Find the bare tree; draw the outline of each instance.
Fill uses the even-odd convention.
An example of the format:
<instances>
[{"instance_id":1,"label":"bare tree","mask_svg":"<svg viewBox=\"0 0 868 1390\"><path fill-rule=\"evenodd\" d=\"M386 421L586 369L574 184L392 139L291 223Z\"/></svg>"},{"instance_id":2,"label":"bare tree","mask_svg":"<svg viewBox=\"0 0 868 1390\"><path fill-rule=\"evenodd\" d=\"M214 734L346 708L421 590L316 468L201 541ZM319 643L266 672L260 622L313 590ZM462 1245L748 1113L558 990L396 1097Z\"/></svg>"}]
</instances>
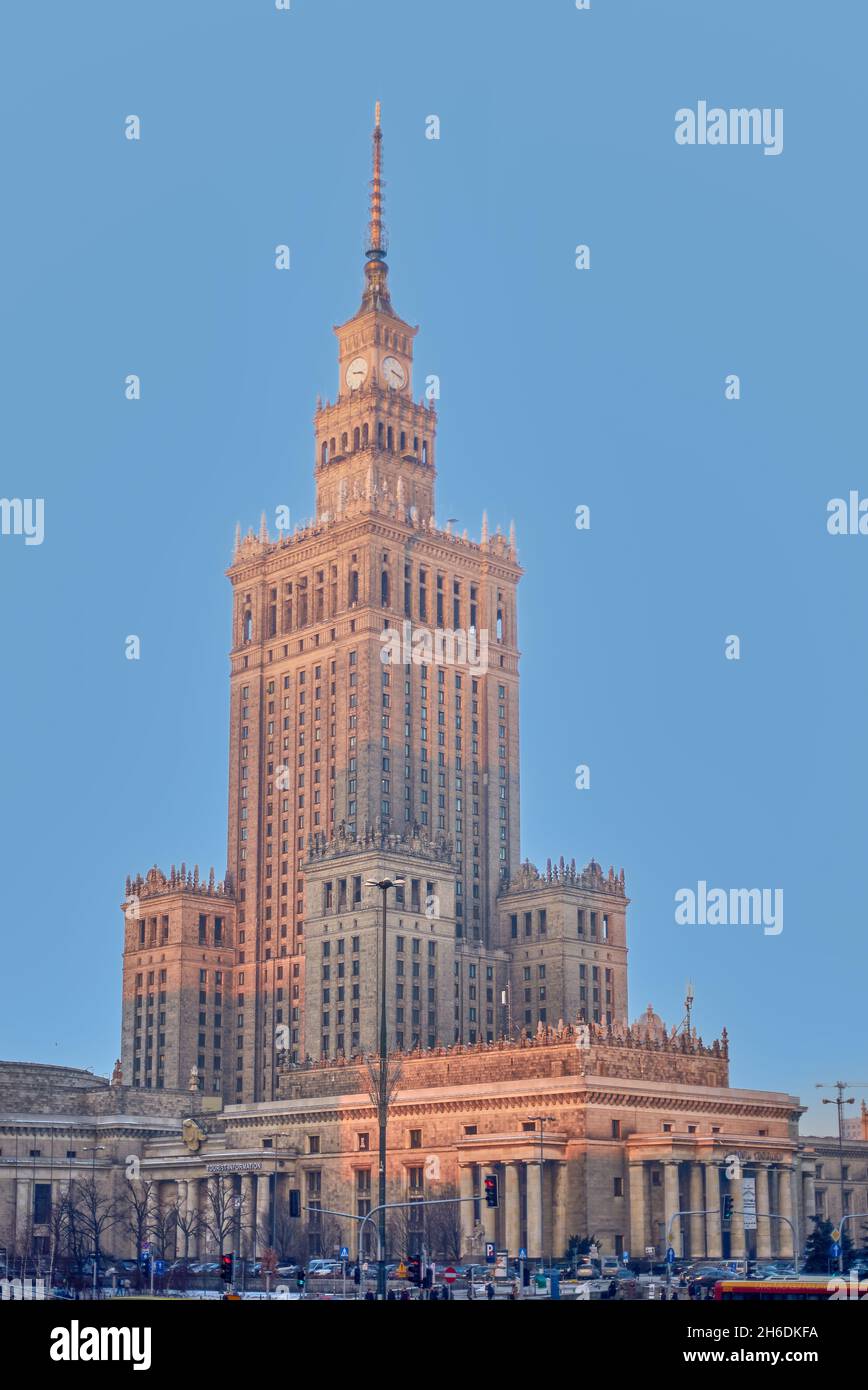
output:
<instances>
[{"instance_id":1,"label":"bare tree","mask_svg":"<svg viewBox=\"0 0 868 1390\"><path fill-rule=\"evenodd\" d=\"M72 1186L74 1190L72 1195L75 1205L76 1221L90 1247L89 1253L95 1257L98 1263L102 1248L104 1233L118 1224L122 1217L117 1205L111 1197L103 1193L95 1179L92 1177L78 1180Z\"/></svg>"},{"instance_id":2,"label":"bare tree","mask_svg":"<svg viewBox=\"0 0 868 1390\"><path fill-rule=\"evenodd\" d=\"M195 1243L203 1227L202 1221L199 1211L188 1204L183 1207L177 1199L172 1209L174 1214L174 1223L176 1230L176 1245L180 1247L179 1257L187 1261L190 1257L190 1250L191 1244Z\"/></svg>"},{"instance_id":3,"label":"bare tree","mask_svg":"<svg viewBox=\"0 0 868 1390\"><path fill-rule=\"evenodd\" d=\"M140 1287L142 1280L140 1260L144 1246L152 1234L153 1204L155 1189L152 1181L127 1179L122 1201L125 1227L130 1236L136 1259L136 1287Z\"/></svg>"},{"instance_id":4,"label":"bare tree","mask_svg":"<svg viewBox=\"0 0 868 1390\"><path fill-rule=\"evenodd\" d=\"M202 1222L202 1226L216 1248L218 1255L222 1258L227 1241L230 1241L243 1217L244 1193L236 1194L232 1182L226 1182L222 1176L212 1177L208 1183L206 1209Z\"/></svg>"},{"instance_id":5,"label":"bare tree","mask_svg":"<svg viewBox=\"0 0 868 1390\"><path fill-rule=\"evenodd\" d=\"M461 1258L461 1204L457 1200L426 1208L426 1249L432 1258L439 1261L455 1261ZM444 1185L442 1189L438 1189L437 1196L443 1198L459 1197L458 1190L452 1185Z\"/></svg>"},{"instance_id":6,"label":"bare tree","mask_svg":"<svg viewBox=\"0 0 868 1390\"><path fill-rule=\"evenodd\" d=\"M177 1240L179 1221L179 1209L177 1201L165 1207L157 1206L152 1214L151 1233L157 1257L164 1260L171 1254L177 1254Z\"/></svg>"}]
</instances>

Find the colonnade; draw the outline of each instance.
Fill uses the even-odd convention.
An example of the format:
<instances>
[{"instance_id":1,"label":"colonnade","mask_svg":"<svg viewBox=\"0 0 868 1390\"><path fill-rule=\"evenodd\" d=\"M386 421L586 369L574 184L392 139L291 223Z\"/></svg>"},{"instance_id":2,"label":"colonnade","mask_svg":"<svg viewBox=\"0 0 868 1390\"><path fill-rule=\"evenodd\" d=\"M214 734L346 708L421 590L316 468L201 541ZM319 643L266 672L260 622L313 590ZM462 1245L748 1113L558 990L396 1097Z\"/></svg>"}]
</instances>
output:
<instances>
[{"instance_id":1,"label":"colonnade","mask_svg":"<svg viewBox=\"0 0 868 1390\"><path fill-rule=\"evenodd\" d=\"M661 1254L670 1240L678 1256L684 1254L694 1258L744 1258L748 1252L748 1237L745 1226L744 1179L752 1179L755 1185L756 1224L751 1242L753 1255L758 1259L778 1257L792 1259L794 1251L793 1231L797 1220L794 1166L783 1163L753 1162L746 1165L737 1176L727 1178L726 1162L716 1159L648 1161L632 1157L629 1162L630 1244L631 1255L641 1258L651 1245ZM815 1199L806 1179L804 1193L805 1211L813 1213ZM731 1214L728 1222L724 1222L724 1201L731 1198ZM654 1189L662 1185L662 1204Z\"/></svg>"},{"instance_id":2,"label":"colonnade","mask_svg":"<svg viewBox=\"0 0 868 1390\"><path fill-rule=\"evenodd\" d=\"M529 1260L563 1256L568 1241L566 1188L568 1167L565 1161L526 1158L494 1163L464 1163L459 1165L459 1184L462 1257L482 1255L481 1245L487 1242L507 1251L514 1259L523 1247ZM499 1203L497 1208L487 1206L485 1199L485 1177L494 1176L498 1182Z\"/></svg>"}]
</instances>

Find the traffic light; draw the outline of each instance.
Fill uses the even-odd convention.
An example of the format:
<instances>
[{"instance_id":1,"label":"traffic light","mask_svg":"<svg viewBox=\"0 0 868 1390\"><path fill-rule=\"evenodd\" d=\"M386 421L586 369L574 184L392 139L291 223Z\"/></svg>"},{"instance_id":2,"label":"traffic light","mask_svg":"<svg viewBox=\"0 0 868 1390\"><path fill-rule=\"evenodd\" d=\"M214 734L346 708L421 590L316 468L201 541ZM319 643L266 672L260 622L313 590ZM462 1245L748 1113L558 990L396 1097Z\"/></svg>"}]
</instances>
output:
<instances>
[{"instance_id":1,"label":"traffic light","mask_svg":"<svg viewBox=\"0 0 868 1390\"><path fill-rule=\"evenodd\" d=\"M429 1264L425 1269L422 1282L422 1287L428 1290L431 1290L433 1286L433 1268Z\"/></svg>"},{"instance_id":2,"label":"traffic light","mask_svg":"<svg viewBox=\"0 0 868 1390\"><path fill-rule=\"evenodd\" d=\"M530 1269L527 1261L522 1261L522 1281L523 1287L529 1287L530 1283Z\"/></svg>"},{"instance_id":3,"label":"traffic light","mask_svg":"<svg viewBox=\"0 0 868 1390\"><path fill-rule=\"evenodd\" d=\"M417 1287L421 1287L422 1279L421 1261L417 1258L413 1258L408 1261L408 1281Z\"/></svg>"},{"instance_id":4,"label":"traffic light","mask_svg":"<svg viewBox=\"0 0 868 1390\"><path fill-rule=\"evenodd\" d=\"M297 1274L297 1287L300 1292L305 1288L305 1274L304 1270L299 1270Z\"/></svg>"},{"instance_id":5,"label":"traffic light","mask_svg":"<svg viewBox=\"0 0 868 1390\"><path fill-rule=\"evenodd\" d=\"M361 1280L361 1269L360 1265L356 1262L353 1273L353 1279L355 1284L360 1286Z\"/></svg>"},{"instance_id":6,"label":"traffic light","mask_svg":"<svg viewBox=\"0 0 868 1390\"><path fill-rule=\"evenodd\" d=\"M289 1195L290 1200L289 1205L289 1215L293 1218L298 1218L301 1214L301 1194L299 1189L291 1189Z\"/></svg>"},{"instance_id":7,"label":"traffic light","mask_svg":"<svg viewBox=\"0 0 868 1390\"><path fill-rule=\"evenodd\" d=\"M222 1254L221 1261L220 1276L222 1281L228 1283L232 1283L234 1271L234 1253Z\"/></svg>"},{"instance_id":8,"label":"traffic light","mask_svg":"<svg viewBox=\"0 0 868 1390\"><path fill-rule=\"evenodd\" d=\"M484 1189L486 1206L490 1208L498 1208L498 1180L496 1176L492 1175L487 1175L484 1180Z\"/></svg>"},{"instance_id":9,"label":"traffic light","mask_svg":"<svg viewBox=\"0 0 868 1390\"><path fill-rule=\"evenodd\" d=\"M732 1196L724 1196L723 1201L722 1216L723 1222L729 1222L731 1219L733 1211L733 1200Z\"/></svg>"},{"instance_id":10,"label":"traffic light","mask_svg":"<svg viewBox=\"0 0 868 1390\"><path fill-rule=\"evenodd\" d=\"M147 1280L150 1276L150 1256L146 1255L142 1255L140 1261L140 1267L143 1275Z\"/></svg>"}]
</instances>

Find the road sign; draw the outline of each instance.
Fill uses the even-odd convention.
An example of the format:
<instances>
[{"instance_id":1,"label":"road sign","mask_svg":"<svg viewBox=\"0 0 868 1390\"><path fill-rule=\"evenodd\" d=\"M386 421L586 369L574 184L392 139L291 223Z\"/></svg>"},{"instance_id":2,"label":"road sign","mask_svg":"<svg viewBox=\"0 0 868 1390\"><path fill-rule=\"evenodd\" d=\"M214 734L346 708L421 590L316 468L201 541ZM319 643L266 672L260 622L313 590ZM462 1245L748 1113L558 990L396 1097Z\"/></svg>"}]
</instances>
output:
<instances>
[{"instance_id":1,"label":"road sign","mask_svg":"<svg viewBox=\"0 0 868 1390\"><path fill-rule=\"evenodd\" d=\"M519 1260L526 1261L527 1259L527 1250L524 1246L519 1249L519 1254L518 1256Z\"/></svg>"},{"instance_id":2,"label":"road sign","mask_svg":"<svg viewBox=\"0 0 868 1390\"><path fill-rule=\"evenodd\" d=\"M508 1274L508 1250L498 1250L495 1265L495 1277L505 1279Z\"/></svg>"},{"instance_id":3,"label":"road sign","mask_svg":"<svg viewBox=\"0 0 868 1390\"><path fill-rule=\"evenodd\" d=\"M832 1258L839 1258L841 1251L841 1247L837 1242L833 1242L830 1247L830 1254Z\"/></svg>"},{"instance_id":4,"label":"road sign","mask_svg":"<svg viewBox=\"0 0 868 1390\"><path fill-rule=\"evenodd\" d=\"M407 1267L402 1261L398 1266L395 1272L396 1277L400 1279L407 1277Z\"/></svg>"},{"instance_id":5,"label":"road sign","mask_svg":"<svg viewBox=\"0 0 868 1390\"><path fill-rule=\"evenodd\" d=\"M656 1246L645 1246L645 1255L652 1257L656 1254Z\"/></svg>"},{"instance_id":6,"label":"road sign","mask_svg":"<svg viewBox=\"0 0 868 1390\"><path fill-rule=\"evenodd\" d=\"M491 1264L495 1263L496 1259L496 1247L494 1243L487 1242L485 1245L485 1255L486 1263Z\"/></svg>"},{"instance_id":7,"label":"road sign","mask_svg":"<svg viewBox=\"0 0 868 1390\"><path fill-rule=\"evenodd\" d=\"M342 1246L340 1249L340 1253L339 1257L341 1260L345 1260L349 1258L349 1252L348 1247Z\"/></svg>"},{"instance_id":8,"label":"road sign","mask_svg":"<svg viewBox=\"0 0 868 1390\"><path fill-rule=\"evenodd\" d=\"M443 1275L444 1280L448 1285L454 1283L457 1277L455 1269L450 1266L444 1270Z\"/></svg>"},{"instance_id":9,"label":"road sign","mask_svg":"<svg viewBox=\"0 0 868 1390\"><path fill-rule=\"evenodd\" d=\"M150 1255L150 1242L144 1241L141 1246L141 1254L143 1257Z\"/></svg>"},{"instance_id":10,"label":"road sign","mask_svg":"<svg viewBox=\"0 0 868 1390\"><path fill-rule=\"evenodd\" d=\"M670 1246L666 1252L666 1261L670 1264L674 1262L675 1258L675 1253L674 1248Z\"/></svg>"},{"instance_id":11,"label":"road sign","mask_svg":"<svg viewBox=\"0 0 868 1390\"><path fill-rule=\"evenodd\" d=\"M628 1250L624 1250L622 1253L622 1260L625 1265L629 1264L630 1255Z\"/></svg>"},{"instance_id":12,"label":"road sign","mask_svg":"<svg viewBox=\"0 0 868 1390\"><path fill-rule=\"evenodd\" d=\"M831 1232L831 1240L835 1243L839 1242L841 1237L841 1233L838 1228L834 1228Z\"/></svg>"},{"instance_id":13,"label":"road sign","mask_svg":"<svg viewBox=\"0 0 868 1390\"><path fill-rule=\"evenodd\" d=\"M158 1276L162 1276L165 1271L165 1261L162 1259L157 1259L154 1264L155 1274Z\"/></svg>"}]
</instances>

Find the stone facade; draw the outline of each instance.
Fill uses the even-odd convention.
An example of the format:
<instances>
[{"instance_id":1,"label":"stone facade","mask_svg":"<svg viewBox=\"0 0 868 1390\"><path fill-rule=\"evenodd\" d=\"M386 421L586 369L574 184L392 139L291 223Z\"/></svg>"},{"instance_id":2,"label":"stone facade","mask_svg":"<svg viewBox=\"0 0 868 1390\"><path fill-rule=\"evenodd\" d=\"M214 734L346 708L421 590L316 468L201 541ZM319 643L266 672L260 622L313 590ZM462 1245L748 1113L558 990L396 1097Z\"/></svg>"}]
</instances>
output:
<instances>
[{"instance_id":1,"label":"stone facade","mask_svg":"<svg viewBox=\"0 0 868 1390\"><path fill-rule=\"evenodd\" d=\"M837 1141L798 1137L799 1101L789 1094L730 1088L726 1037L707 1046L693 1035L668 1033L649 1011L630 1030L566 1025L508 1041L393 1055L398 1074L389 1116L387 1201L406 1204L389 1220L392 1255L437 1248L442 1258L479 1257L485 1242L539 1259L564 1257L571 1236L596 1235L603 1254L661 1255L670 1239L679 1252L697 1257L792 1256L794 1238L802 1250L815 1212L837 1216ZM286 1256L330 1255L337 1244L372 1253L370 1214L376 1190L376 1112L366 1066L348 1062L281 1067L276 1101L232 1106L198 1092L145 1091L66 1069L0 1065L0 1245L45 1256L51 1242L50 1206L92 1178L120 1216L103 1234L102 1246L118 1257L134 1253L129 1194L146 1192L154 1228L168 1244L165 1253L214 1258L224 1246L254 1256L273 1246ZM867 1208L868 1138L846 1143L846 1204L854 1214ZM744 1182L753 1183L758 1217L755 1231L743 1226ZM499 1207L489 1210L481 1196L488 1174L499 1178ZM289 1217L289 1193L301 1193L302 1218ZM720 1218L725 1196L733 1198L730 1222ZM9 1111L15 1100L26 1100L29 1114ZM442 1206L422 1208L415 1201L440 1197Z\"/></svg>"},{"instance_id":2,"label":"stone facade","mask_svg":"<svg viewBox=\"0 0 868 1390\"><path fill-rule=\"evenodd\" d=\"M181 1086L196 1065L201 1088L231 1103L275 1099L281 1062L359 1055L377 1046L376 992L380 901L368 874L388 872L422 888L415 910L400 890L387 905L389 1036L397 1047L476 1042L577 1016L609 1026L627 1021L625 888L623 872L549 862L544 872L520 860L518 564L514 530L490 533L484 516L479 542L436 523L436 415L433 389L413 400L413 345L417 329L399 318L391 303L382 219L382 133L377 123L364 292L357 313L337 328L339 376L335 402L318 402L314 420L316 515L301 527L238 535L229 575L233 596L230 696L228 867L223 885L199 883L198 873L153 870L126 885L122 1075L142 1088ZM337 962L325 965L334 935L356 941L352 981L336 983ZM420 976L402 978L399 939L427 934Z\"/></svg>"}]
</instances>

